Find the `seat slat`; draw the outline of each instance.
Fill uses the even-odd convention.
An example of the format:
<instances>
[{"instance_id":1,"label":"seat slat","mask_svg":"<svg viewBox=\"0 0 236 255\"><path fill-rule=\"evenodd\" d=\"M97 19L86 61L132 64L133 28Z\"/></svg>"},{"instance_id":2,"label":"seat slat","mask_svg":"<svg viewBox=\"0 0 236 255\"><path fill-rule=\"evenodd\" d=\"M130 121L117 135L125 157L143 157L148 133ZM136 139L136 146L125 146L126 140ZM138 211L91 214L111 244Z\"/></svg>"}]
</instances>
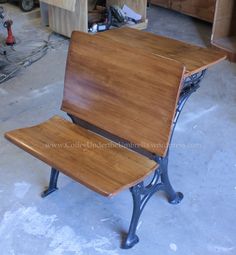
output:
<instances>
[{"instance_id":1,"label":"seat slat","mask_svg":"<svg viewBox=\"0 0 236 255\"><path fill-rule=\"evenodd\" d=\"M111 196L126 188L133 186L142 180L154 170L158 167L157 163L139 154L118 145L85 129L67 121L55 115L53 118L39 125L32 127L15 130L6 133L5 137L24 150L70 177L93 190L105 196Z\"/></svg>"}]
</instances>

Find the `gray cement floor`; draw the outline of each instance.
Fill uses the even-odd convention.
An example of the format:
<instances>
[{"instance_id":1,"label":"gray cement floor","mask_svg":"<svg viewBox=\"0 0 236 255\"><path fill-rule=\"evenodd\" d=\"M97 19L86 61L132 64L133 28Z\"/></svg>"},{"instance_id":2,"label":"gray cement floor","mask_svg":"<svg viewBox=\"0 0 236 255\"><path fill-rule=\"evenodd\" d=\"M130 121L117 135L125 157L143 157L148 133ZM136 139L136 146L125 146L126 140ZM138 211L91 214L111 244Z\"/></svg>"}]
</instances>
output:
<instances>
[{"instance_id":1,"label":"gray cement floor","mask_svg":"<svg viewBox=\"0 0 236 255\"><path fill-rule=\"evenodd\" d=\"M151 199L142 216L138 231L141 241L135 248L125 251L120 249L120 232L127 231L131 214L131 197L128 190L111 199L104 198L89 190L65 176L61 175L59 179L60 190L45 199L40 198L41 192L48 182L49 174L49 167L11 144L3 138L4 131L39 123L56 114L66 116L59 110L62 97L63 80L67 49L67 41L59 47L49 51L47 55L38 62L18 73L16 77L0 85L0 152L1 156L0 175L0 255L91 255L95 254L114 255L132 254L167 255L236 255L236 227L235 223L236 207L236 141L235 137L236 123L236 65L225 61L215 66L209 70L198 92L193 95L186 105L177 126L170 155L170 175L174 187L184 193L185 197L181 204L176 206L170 205L158 194ZM150 31L201 45L208 45L211 31L210 25L182 15L159 8L153 8L149 11ZM6 5L15 21L14 31L21 41L46 38L50 30L40 27L39 20L22 14L17 7Z\"/></svg>"}]
</instances>

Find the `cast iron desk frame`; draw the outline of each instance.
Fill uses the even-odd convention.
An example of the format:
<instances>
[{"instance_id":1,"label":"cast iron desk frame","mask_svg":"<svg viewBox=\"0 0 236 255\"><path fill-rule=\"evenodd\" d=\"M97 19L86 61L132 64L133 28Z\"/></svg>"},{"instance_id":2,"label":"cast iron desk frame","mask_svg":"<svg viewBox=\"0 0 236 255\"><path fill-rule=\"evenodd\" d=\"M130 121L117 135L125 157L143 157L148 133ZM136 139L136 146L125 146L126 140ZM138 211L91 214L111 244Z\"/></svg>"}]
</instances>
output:
<instances>
[{"instance_id":1,"label":"cast iron desk frame","mask_svg":"<svg viewBox=\"0 0 236 255\"><path fill-rule=\"evenodd\" d=\"M205 74L206 70L204 70L192 75L185 78L182 89L177 106L176 111L175 117L173 123L171 137L167 153L165 157L160 157L157 155L151 154L136 147L128 146L130 148L143 154L159 163L159 168L154 171L153 176L149 184L145 185L143 181L134 186L130 188L133 200L133 211L130 225L128 233L124 240L122 244L122 248L127 249L132 248L135 244L139 242L139 238L136 234L138 222L142 212L149 199L158 191L163 191L166 193L169 203L174 204L178 204L183 198L183 194L174 190L170 182L168 174L168 165L169 149L173 135L174 131L176 125L181 112L186 102L193 92L197 90L201 81ZM124 146L130 145L128 142L121 139L82 120L77 118L72 115L68 114L74 123L79 125L116 142ZM46 197L53 192L58 189L57 184L59 173L58 169L52 168L51 170L51 174L49 183L49 187L42 193L42 197Z\"/></svg>"}]
</instances>

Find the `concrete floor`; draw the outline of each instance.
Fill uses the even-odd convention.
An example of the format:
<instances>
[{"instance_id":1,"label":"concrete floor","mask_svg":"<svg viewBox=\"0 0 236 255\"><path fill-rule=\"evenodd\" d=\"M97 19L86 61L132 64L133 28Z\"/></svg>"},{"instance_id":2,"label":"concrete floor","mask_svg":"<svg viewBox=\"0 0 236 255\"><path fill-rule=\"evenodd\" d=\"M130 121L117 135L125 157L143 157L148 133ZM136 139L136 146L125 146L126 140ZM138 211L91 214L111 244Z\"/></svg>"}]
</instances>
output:
<instances>
[{"instance_id":1,"label":"concrete floor","mask_svg":"<svg viewBox=\"0 0 236 255\"><path fill-rule=\"evenodd\" d=\"M185 197L181 204L174 206L169 204L158 194L151 199L142 216L138 231L141 242L131 250L120 250L120 232L127 231L131 214L131 197L128 190L111 199L107 199L89 190L65 176L61 175L59 179L59 191L44 199L39 195L48 182L49 174L49 167L11 144L3 138L4 131L39 123L55 114L66 115L59 111L62 95L64 70L68 43L64 42L60 47L50 51L44 58L18 73L16 77L0 85L0 133L0 152L1 156L0 177L0 255L31 255L35 254L50 255L91 255L95 254L114 255L132 254L167 255L215 255L236 255L236 227L235 223L236 205L236 141L235 137L236 123L236 65L225 61L215 66L209 70L200 88L187 103L177 126L170 155L170 175L174 187L184 193ZM150 31L201 45L208 45L211 31L210 25L180 14L159 8L153 8L149 11ZM39 20L22 14L17 7L6 5L15 21L14 31L23 44L25 40L44 39L48 36L49 30L41 27Z\"/></svg>"}]
</instances>

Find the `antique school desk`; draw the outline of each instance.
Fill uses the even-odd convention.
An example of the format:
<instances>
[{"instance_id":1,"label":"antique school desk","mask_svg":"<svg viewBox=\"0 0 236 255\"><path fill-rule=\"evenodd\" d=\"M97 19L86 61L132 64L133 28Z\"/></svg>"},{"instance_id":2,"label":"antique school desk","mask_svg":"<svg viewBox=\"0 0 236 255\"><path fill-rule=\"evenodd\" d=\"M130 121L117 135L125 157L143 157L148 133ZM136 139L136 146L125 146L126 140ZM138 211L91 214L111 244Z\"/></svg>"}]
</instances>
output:
<instances>
[{"instance_id":1,"label":"antique school desk","mask_svg":"<svg viewBox=\"0 0 236 255\"><path fill-rule=\"evenodd\" d=\"M132 248L139 240L136 232L139 219L146 204L153 194L160 190L165 191L170 203L177 204L183 199L183 193L175 192L170 183L168 175L168 156L169 146L176 122L186 100L197 88L206 68L225 58L219 52L190 45L170 39L130 29L119 29L94 36L79 32L73 32L69 50L66 70L62 108L71 118L73 123L56 116L41 124L31 127L10 131L5 134L6 138L21 148L52 167L50 180L48 189L41 195L45 197L56 190L59 172L64 173L92 190L106 196L112 196L125 189L129 188L133 198L133 213L128 233L122 245L123 248ZM145 178L152 175L149 185L144 184Z\"/></svg>"}]
</instances>

